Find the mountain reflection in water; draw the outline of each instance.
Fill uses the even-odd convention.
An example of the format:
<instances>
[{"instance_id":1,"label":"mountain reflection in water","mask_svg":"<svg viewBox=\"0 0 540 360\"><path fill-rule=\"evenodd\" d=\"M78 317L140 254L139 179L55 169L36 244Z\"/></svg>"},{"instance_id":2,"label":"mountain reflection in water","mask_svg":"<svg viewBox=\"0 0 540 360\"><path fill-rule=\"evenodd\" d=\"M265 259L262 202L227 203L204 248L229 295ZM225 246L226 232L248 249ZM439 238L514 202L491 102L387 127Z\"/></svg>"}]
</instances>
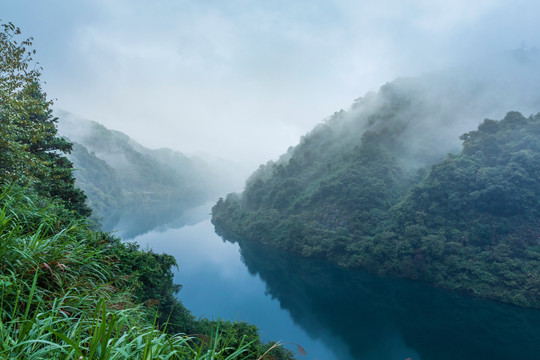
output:
<instances>
[{"instance_id":1,"label":"mountain reflection in water","mask_svg":"<svg viewBox=\"0 0 540 360\"><path fill-rule=\"evenodd\" d=\"M156 202L151 207L141 208L127 208L114 210L106 213L102 221L102 226L104 231L112 232L116 235L120 236L123 240L130 240L134 238L148 233L152 231L164 232L171 229L178 229L188 225L193 225L198 223L207 218L209 213L209 204L205 204L200 206L187 209L180 204Z\"/></svg>"},{"instance_id":2,"label":"mountain reflection in water","mask_svg":"<svg viewBox=\"0 0 540 360\"><path fill-rule=\"evenodd\" d=\"M325 344L338 353L350 353L352 359L405 359L409 357L415 360L418 355L421 360L468 359L540 359L540 310L526 309L451 293L415 282L404 280L383 278L357 270L342 269L325 262L293 256L262 245L239 240L241 255L250 273L259 275L266 284L268 293L279 300L281 306L289 311L294 321L302 327L311 337L324 339L324 334L329 333L340 341ZM406 347L392 351L393 344L402 339ZM413 349L416 354L400 353L408 348Z\"/></svg>"},{"instance_id":3,"label":"mountain reflection in water","mask_svg":"<svg viewBox=\"0 0 540 360\"><path fill-rule=\"evenodd\" d=\"M174 279L184 286L178 297L198 316L251 322L259 327L265 340L280 340L298 343L307 350L307 356L297 355L300 360L391 360L502 359L540 359L540 311L521 308L447 292L416 282L378 277L358 270L347 270L319 260L302 258L230 236L219 237L208 219L210 204L177 215L175 219L163 218L166 222L154 222L155 216L131 217L126 214L117 228L120 234L138 235L133 240L157 252L166 252L176 257L180 268ZM293 350L295 345L286 345Z\"/></svg>"}]
</instances>

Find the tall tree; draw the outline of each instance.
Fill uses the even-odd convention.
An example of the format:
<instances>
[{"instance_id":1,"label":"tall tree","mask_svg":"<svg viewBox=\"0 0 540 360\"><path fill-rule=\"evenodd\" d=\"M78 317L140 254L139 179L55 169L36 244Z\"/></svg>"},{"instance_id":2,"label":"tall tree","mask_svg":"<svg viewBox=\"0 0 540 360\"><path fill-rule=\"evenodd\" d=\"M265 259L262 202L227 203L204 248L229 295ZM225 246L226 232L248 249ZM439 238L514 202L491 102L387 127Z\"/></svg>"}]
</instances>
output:
<instances>
[{"instance_id":1,"label":"tall tree","mask_svg":"<svg viewBox=\"0 0 540 360\"><path fill-rule=\"evenodd\" d=\"M39 64L32 59L35 52L32 48L32 38L21 41L17 40L21 34L20 29L10 23L2 25L0 35L0 184L16 183L32 188L42 195L60 200L69 209L86 217L92 212L85 204L85 194L74 186L75 180L72 173L72 163L63 155L71 151L72 144L57 136L56 119L52 114L52 103L41 90Z\"/></svg>"}]
</instances>

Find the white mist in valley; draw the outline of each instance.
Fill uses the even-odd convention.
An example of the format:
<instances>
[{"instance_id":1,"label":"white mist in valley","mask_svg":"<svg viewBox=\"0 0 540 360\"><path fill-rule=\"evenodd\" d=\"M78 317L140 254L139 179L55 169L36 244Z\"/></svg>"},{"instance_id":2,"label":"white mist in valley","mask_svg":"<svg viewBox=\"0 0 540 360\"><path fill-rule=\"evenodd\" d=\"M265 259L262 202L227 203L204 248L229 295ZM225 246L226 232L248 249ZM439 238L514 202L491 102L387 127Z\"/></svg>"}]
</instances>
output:
<instances>
[{"instance_id":1,"label":"white mist in valley","mask_svg":"<svg viewBox=\"0 0 540 360\"><path fill-rule=\"evenodd\" d=\"M330 1L262 2L238 0L223 2L197 2L183 1L151 3L140 1L100 1L83 3L60 0L44 3L35 0L22 2L1 2L0 11L3 21L12 21L34 40L47 92L54 96L56 107L121 131L148 148L168 147L189 154L202 152L241 163L244 176L269 159L275 159L331 113L350 107L354 100L399 77L420 77L416 84L422 86L422 77L431 83L437 80L425 74L443 71L438 78L464 76L453 80L455 87L424 94L426 103L440 105L433 115L455 120L433 123L442 135L434 139L453 139L452 146L459 146L458 133L474 129L485 117L503 118L505 111L516 110L528 115L540 110L536 100L538 77L532 66L506 66L502 59L517 48L531 54L540 42L540 33L535 30L540 20L539 4L533 0L507 1L456 1L434 2L419 0L404 2L390 0L377 2ZM447 104L446 90L464 98L457 104ZM471 110L470 95L484 107ZM432 138L431 133L420 136Z\"/></svg>"}]
</instances>

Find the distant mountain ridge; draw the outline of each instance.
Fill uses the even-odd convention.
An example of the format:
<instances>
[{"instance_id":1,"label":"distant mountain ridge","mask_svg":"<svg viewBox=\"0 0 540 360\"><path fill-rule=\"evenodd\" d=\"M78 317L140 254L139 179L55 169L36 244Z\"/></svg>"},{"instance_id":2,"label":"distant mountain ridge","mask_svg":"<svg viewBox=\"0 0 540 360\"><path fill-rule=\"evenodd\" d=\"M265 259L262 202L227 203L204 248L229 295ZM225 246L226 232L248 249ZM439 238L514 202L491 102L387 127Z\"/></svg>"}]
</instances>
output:
<instances>
[{"instance_id":1,"label":"distant mountain ridge","mask_svg":"<svg viewBox=\"0 0 540 360\"><path fill-rule=\"evenodd\" d=\"M76 183L88 196L88 203L103 223L105 230L112 230L121 216L128 214L140 214L140 221L144 222L155 216L147 225L151 228L153 222L165 222L175 216L179 216L185 210L213 200L221 194L233 188L232 179L224 172L215 168L200 158L187 156L182 153L166 148L153 150L144 147L122 132L108 129L99 123L83 119L64 111L57 111L59 134L74 143L73 151L68 157L74 163Z\"/></svg>"},{"instance_id":2,"label":"distant mountain ridge","mask_svg":"<svg viewBox=\"0 0 540 360\"><path fill-rule=\"evenodd\" d=\"M504 113L510 110L537 112L540 108L540 60L537 52L526 53L518 52L507 58L495 59L488 63L410 78L398 79L355 101L350 110L337 112L315 128L278 160L262 165L248 180L244 191L219 200L212 210L215 227L249 241L255 241L309 257L325 258L343 266L367 268L377 273L423 280L439 286L525 306L540 307L540 244L536 229L538 225L536 214L540 214L540 181L534 159L540 155L538 127L540 116L525 117L517 112ZM473 132L479 122L488 117L505 118L500 121L486 120ZM464 149L460 152L460 137L463 133ZM524 205L516 212L516 201Z\"/></svg>"}]
</instances>

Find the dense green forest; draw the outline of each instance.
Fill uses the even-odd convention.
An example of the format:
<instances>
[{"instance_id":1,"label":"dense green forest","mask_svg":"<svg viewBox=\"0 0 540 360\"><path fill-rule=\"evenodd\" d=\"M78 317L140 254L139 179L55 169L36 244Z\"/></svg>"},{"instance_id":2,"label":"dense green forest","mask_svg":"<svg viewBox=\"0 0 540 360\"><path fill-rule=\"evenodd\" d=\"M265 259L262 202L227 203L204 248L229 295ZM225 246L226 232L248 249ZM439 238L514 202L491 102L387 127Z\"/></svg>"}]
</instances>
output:
<instances>
[{"instance_id":1,"label":"dense green forest","mask_svg":"<svg viewBox=\"0 0 540 360\"><path fill-rule=\"evenodd\" d=\"M74 166L75 172L76 186L83 190L88 198L88 203L94 212L94 221L102 223L104 230L116 230L119 218L129 216L138 218L136 222L146 229L150 229L158 224L164 224L172 220L187 209L215 200L217 196L234 187L233 173L222 168L231 168L215 162L211 164L201 158L185 155L180 152L165 148L153 150L145 148L121 132L108 129L96 122L82 119L65 111L57 111L59 134L74 143L73 150L67 156Z\"/></svg>"},{"instance_id":2,"label":"dense green forest","mask_svg":"<svg viewBox=\"0 0 540 360\"><path fill-rule=\"evenodd\" d=\"M212 207L213 223L219 228L249 241L255 241L309 257L327 259L342 266L364 268L379 274L417 279L442 287L523 306L540 307L540 249L538 227L540 184L540 114L527 118L516 112L509 112L502 121L486 120L475 130L461 136L462 150L459 154L446 155L457 144L444 138L461 129L480 108L473 105L458 106L467 95L471 103L480 98L469 92L451 93L462 85L451 82L445 86L441 80L431 88L427 77L417 79L399 79L382 87L379 92L357 100L350 111L340 111L318 126L278 160L260 167L248 180L243 194L230 194ZM448 114L453 105L457 111ZM447 94L445 98L432 95Z\"/></svg>"},{"instance_id":3,"label":"dense green forest","mask_svg":"<svg viewBox=\"0 0 540 360\"><path fill-rule=\"evenodd\" d=\"M0 359L259 359L266 358L289 359L293 357L291 353L271 343L262 344L256 326L245 323L196 319L175 296L181 285L174 284L172 270L177 264L172 256L139 249L138 245L124 242L110 234L92 230L88 218L92 210L85 204L85 194L74 185L73 165L65 155L73 150L73 144L57 135L57 119L51 111L52 103L41 89L39 65L33 60L32 39L20 40L20 30L12 24L2 24L0 35L0 345ZM105 166L101 161L96 166Z\"/></svg>"}]
</instances>

